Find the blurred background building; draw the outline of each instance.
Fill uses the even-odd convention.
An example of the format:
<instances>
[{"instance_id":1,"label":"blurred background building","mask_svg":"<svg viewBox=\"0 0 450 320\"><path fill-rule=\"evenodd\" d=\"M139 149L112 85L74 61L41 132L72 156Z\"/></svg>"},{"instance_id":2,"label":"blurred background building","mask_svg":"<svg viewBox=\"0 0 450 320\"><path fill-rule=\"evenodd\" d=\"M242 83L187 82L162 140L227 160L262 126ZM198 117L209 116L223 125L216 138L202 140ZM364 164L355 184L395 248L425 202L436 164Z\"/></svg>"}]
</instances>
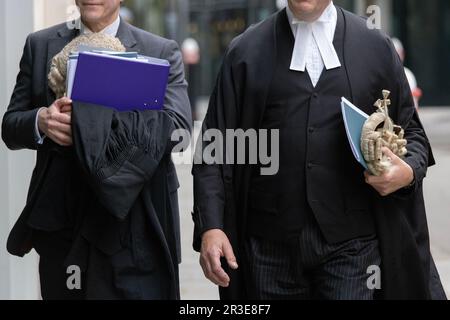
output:
<instances>
[{"instance_id":1,"label":"blurred background building","mask_svg":"<svg viewBox=\"0 0 450 320\"><path fill-rule=\"evenodd\" d=\"M187 77L190 83L190 96L193 106L197 107L196 116L200 119L207 105L208 98L213 88L223 55L230 41L252 24L262 20L286 5L286 0L125 0L123 4L122 17L140 28L176 40L182 48L186 64ZM361 15L367 15L367 8L371 5L377 5L380 10L381 26L387 33L400 39L406 52L405 65L413 71L423 92L422 106L450 106L450 0L334 0L335 4ZM29 151L8 152L4 144L0 143L0 299L35 299L39 297L37 265L38 259L33 253L23 260L9 256L5 249L6 238L24 205L29 181L34 163L34 153ZM75 18L77 14L73 0L0 0L0 115L4 114L12 92L26 36L34 31ZM450 108L430 108L421 114L430 135L440 167L432 169L426 186L428 191L426 197L434 248L444 280L450 290L450 236L448 232L450 225L450 193L447 180L450 175L450 145L448 141L450 118ZM178 168L181 175L180 205L185 228L183 235L184 261L181 268L182 298L217 298L217 290L203 278L198 262L190 247L192 223L188 214L192 208L192 184L189 167Z\"/></svg>"}]
</instances>

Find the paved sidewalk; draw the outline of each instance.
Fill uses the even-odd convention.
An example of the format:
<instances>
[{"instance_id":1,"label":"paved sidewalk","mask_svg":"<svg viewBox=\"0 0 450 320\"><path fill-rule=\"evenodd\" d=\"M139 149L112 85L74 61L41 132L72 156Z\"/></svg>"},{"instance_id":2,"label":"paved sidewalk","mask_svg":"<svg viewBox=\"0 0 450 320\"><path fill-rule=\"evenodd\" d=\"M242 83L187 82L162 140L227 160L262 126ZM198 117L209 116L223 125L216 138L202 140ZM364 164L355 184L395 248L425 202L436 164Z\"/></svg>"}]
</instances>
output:
<instances>
[{"instance_id":1,"label":"paved sidewalk","mask_svg":"<svg viewBox=\"0 0 450 320\"><path fill-rule=\"evenodd\" d=\"M420 110L420 116L431 142L437 165L429 169L428 175L424 183L424 191L429 227L430 231L432 251L445 289L449 298L450 296L450 192L450 107L444 107L440 108L428 108Z\"/></svg>"},{"instance_id":2,"label":"paved sidewalk","mask_svg":"<svg viewBox=\"0 0 450 320\"><path fill-rule=\"evenodd\" d=\"M191 165L178 165L177 170L181 186L179 195L180 199L181 231L182 230L181 238L182 244L182 263L180 267L181 298L187 300L217 300L219 297L217 288L205 278L199 264L199 254L193 251L192 246L193 223L191 216L193 205L192 184Z\"/></svg>"}]
</instances>

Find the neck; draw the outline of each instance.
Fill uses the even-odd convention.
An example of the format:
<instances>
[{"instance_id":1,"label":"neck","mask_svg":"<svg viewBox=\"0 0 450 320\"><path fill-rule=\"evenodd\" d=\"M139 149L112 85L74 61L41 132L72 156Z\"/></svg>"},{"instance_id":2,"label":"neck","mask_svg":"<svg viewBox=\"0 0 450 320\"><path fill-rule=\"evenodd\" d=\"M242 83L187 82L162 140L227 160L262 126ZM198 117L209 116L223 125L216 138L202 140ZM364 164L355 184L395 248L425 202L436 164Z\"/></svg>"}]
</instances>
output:
<instances>
[{"instance_id":1,"label":"neck","mask_svg":"<svg viewBox=\"0 0 450 320\"><path fill-rule=\"evenodd\" d=\"M82 17L81 16L81 20L86 27L93 32L96 33L100 32L110 25L114 23L114 21L118 18L119 14L118 10L117 12L108 19L103 20L101 21L97 21L93 22L87 21Z\"/></svg>"},{"instance_id":2,"label":"neck","mask_svg":"<svg viewBox=\"0 0 450 320\"><path fill-rule=\"evenodd\" d=\"M299 10L295 10L291 4L290 3L288 4L290 9L295 17L301 21L309 22L307 23L313 22L319 19L326 9L331 3L331 0L325 3L321 6L310 12L306 12Z\"/></svg>"}]
</instances>

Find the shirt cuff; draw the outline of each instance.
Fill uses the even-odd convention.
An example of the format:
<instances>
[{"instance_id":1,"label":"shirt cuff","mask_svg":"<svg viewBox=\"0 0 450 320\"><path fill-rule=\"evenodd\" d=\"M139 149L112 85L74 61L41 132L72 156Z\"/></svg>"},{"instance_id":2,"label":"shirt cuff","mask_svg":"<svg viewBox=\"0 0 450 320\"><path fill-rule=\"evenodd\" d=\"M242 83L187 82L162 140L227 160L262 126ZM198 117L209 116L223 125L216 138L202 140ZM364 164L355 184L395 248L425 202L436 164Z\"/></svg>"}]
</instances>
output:
<instances>
[{"instance_id":1,"label":"shirt cuff","mask_svg":"<svg viewBox=\"0 0 450 320\"><path fill-rule=\"evenodd\" d=\"M192 212L192 216L194 223L194 236L193 247L195 251L199 252L201 248L202 237L204 233L210 230L217 229L224 231L223 216L221 216L218 218L214 216L209 219L208 220L206 216L202 216L201 210L196 206L193 213ZM214 212L220 212L219 210Z\"/></svg>"},{"instance_id":2,"label":"shirt cuff","mask_svg":"<svg viewBox=\"0 0 450 320\"><path fill-rule=\"evenodd\" d=\"M42 109L46 109L45 108L44 106L37 111L35 119L35 139L37 144L41 145L43 144L46 137L47 136L43 135L41 136L39 129L38 122L38 117L39 113Z\"/></svg>"}]
</instances>

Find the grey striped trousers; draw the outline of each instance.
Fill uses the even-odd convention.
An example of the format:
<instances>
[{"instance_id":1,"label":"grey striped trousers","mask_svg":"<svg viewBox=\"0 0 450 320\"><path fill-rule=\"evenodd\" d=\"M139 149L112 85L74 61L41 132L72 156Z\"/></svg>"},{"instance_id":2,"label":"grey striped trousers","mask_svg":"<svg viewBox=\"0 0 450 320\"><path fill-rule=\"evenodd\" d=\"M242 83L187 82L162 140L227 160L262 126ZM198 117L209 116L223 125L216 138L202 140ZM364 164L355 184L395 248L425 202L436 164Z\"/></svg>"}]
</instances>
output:
<instances>
[{"instance_id":1,"label":"grey striped trousers","mask_svg":"<svg viewBox=\"0 0 450 320\"><path fill-rule=\"evenodd\" d=\"M328 300L373 300L375 291L367 286L367 280L372 274L368 274L368 268L372 266L380 266L381 260L376 236L371 236L360 238L337 244L327 244L316 222L311 220L305 227L298 238L288 244L284 243L276 243L268 240L250 236L246 243L247 276L250 299L263 300L303 300L307 299Z\"/></svg>"}]
</instances>

